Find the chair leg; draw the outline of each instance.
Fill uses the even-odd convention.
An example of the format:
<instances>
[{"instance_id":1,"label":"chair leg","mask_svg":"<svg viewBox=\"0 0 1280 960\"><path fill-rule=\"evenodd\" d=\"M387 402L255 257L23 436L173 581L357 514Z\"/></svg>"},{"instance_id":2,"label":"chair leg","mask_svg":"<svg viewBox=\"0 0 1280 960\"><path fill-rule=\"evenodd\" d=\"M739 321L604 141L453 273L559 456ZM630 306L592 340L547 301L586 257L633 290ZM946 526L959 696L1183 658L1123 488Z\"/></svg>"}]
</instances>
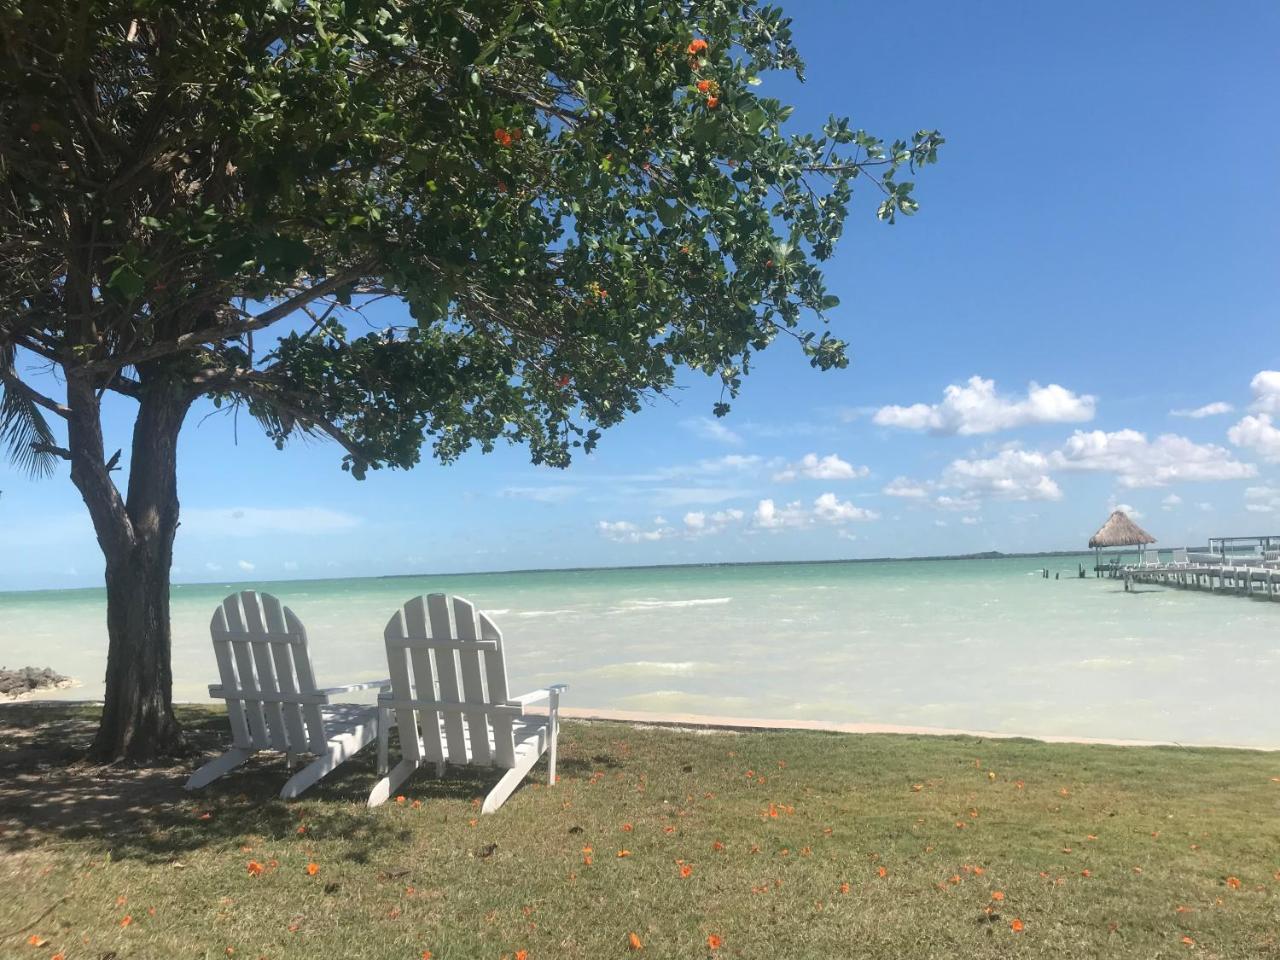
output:
<instances>
[{"instance_id":1,"label":"chair leg","mask_svg":"<svg viewBox=\"0 0 1280 960\"><path fill-rule=\"evenodd\" d=\"M247 761L254 751L242 748L232 748L225 753L199 768L191 776L185 785L185 790L195 790L203 787Z\"/></svg>"},{"instance_id":2,"label":"chair leg","mask_svg":"<svg viewBox=\"0 0 1280 960\"><path fill-rule=\"evenodd\" d=\"M557 779L556 772L557 754L559 689L553 689L549 699L549 738L548 761L548 786L555 786Z\"/></svg>"},{"instance_id":3,"label":"chair leg","mask_svg":"<svg viewBox=\"0 0 1280 960\"><path fill-rule=\"evenodd\" d=\"M296 797L366 746L374 737L376 732L372 725L363 724L345 734L329 739L326 753L306 766L288 780L282 789L280 795L282 799L291 799Z\"/></svg>"},{"instance_id":4,"label":"chair leg","mask_svg":"<svg viewBox=\"0 0 1280 960\"><path fill-rule=\"evenodd\" d=\"M482 814L488 814L496 812L504 803L540 758L540 754L531 753L513 768L507 771L485 798L481 810Z\"/></svg>"},{"instance_id":5,"label":"chair leg","mask_svg":"<svg viewBox=\"0 0 1280 960\"><path fill-rule=\"evenodd\" d=\"M386 776L389 766L389 736L391 720L390 710L380 707L378 711L378 747L377 772L380 777Z\"/></svg>"},{"instance_id":6,"label":"chair leg","mask_svg":"<svg viewBox=\"0 0 1280 960\"><path fill-rule=\"evenodd\" d=\"M368 798L367 806L371 808L378 806L386 802L394 791L411 776L416 769L416 765L411 760L401 760L394 768L375 785Z\"/></svg>"}]
</instances>

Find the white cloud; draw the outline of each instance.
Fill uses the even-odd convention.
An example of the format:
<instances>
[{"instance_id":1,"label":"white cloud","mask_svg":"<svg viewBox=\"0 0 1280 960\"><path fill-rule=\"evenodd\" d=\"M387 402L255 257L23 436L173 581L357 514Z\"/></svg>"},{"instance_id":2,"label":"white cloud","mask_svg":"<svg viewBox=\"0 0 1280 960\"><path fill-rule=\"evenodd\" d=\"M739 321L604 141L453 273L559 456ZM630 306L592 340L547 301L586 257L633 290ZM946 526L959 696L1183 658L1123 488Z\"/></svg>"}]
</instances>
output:
<instances>
[{"instance_id":1,"label":"white cloud","mask_svg":"<svg viewBox=\"0 0 1280 960\"><path fill-rule=\"evenodd\" d=\"M1127 488L1156 487L1174 481L1208 481L1252 478L1257 472L1253 465L1235 460L1227 449L1211 444L1198 444L1182 436L1167 433L1150 440L1138 431L1127 429L1113 432L1095 431L1076 431L1061 449L1051 456L1052 465L1061 470L1110 472L1116 474L1120 485Z\"/></svg>"},{"instance_id":2,"label":"white cloud","mask_svg":"<svg viewBox=\"0 0 1280 960\"><path fill-rule=\"evenodd\" d=\"M1161 501L1163 510L1170 511L1182 504L1182 498L1175 494L1171 493Z\"/></svg>"},{"instance_id":3,"label":"white cloud","mask_svg":"<svg viewBox=\"0 0 1280 960\"><path fill-rule=\"evenodd\" d=\"M296 571L300 565L295 561L285 561L282 565L286 571Z\"/></svg>"},{"instance_id":4,"label":"white cloud","mask_svg":"<svg viewBox=\"0 0 1280 960\"><path fill-rule=\"evenodd\" d=\"M814 515L821 522L836 524L842 524L848 522L864 522L879 519L879 515L876 511L858 507L847 501L840 501L834 493L829 492L820 495L814 502Z\"/></svg>"},{"instance_id":5,"label":"white cloud","mask_svg":"<svg viewBox=\"0 0 1280 960\"><path fill-rule=\"evenodd\" d=\"M562 503L578 495L580 487L562 484L532 487L528 486L514 486L503 488L498 495L503 498L522 499L543 503Z\"/></svg>"},{"instance_id":6,"label":"white cloud","mask_svg":"<svg viewBox=\"0 0 1280 960\"><path fill-rule=\"evenodd\" d=\"M222 569L221 565L215 562L209 561L211 562L206 562L205 567L208 571L213 572L218 572Z\"/></svg>"},{"instance_id":7,"label":"white cloud","mask_svg":"<svg viewBox=\"0 0 1280 960\"><path fill-rule=\"evenodd\" d=\"M779 508L772 499L760 499L753 515L753 523L756 527L773 530L805 527L817 524L840 525L851 522L869 522L879 519L880 515L876 511L858 507L847 501L840 501L834 493L829 492L821 495L814 500L811 508L807 508L799 499Z\"/></svg>"},{"instance_id":8,"label":"white cloud","mask_svg":"<svg viewBox=\"0 0 1280 960\"><path fill-rule=\"evenodd\" d=\"M876 411L873 421L878 425L914 430L928 430L936 434L953 434L968 435L989 433L1031 424L1048 423L1083 422L1094 418L1097 398L1089 395L1081 395L1056 384L1043 386L1031 381L1026 396L1022 398L998 395L994 381L973 375L964 386L952 384L945 388L943 402L936 404L917 403L909 406L885 406Z\"/></svg>"},{"instance_id":9,"label":"white cloud","mask_svg":"<svg viewBox=\"0 0 1280 960\"><path fill-rule=\"evenodd\" d=\"M289 507L283 508L228 507L224 508L190 508L182 511L181 535L212 538L233 537L252 537L275 533L295 535L322 535L352 529L362 524L360 517L323 507Z\"/></svg>"},{"instance_id":10,"label":"white cloud","mask_svg":"<svg viewBox=\"0 0 1280 960\"><path fill-rule=\"evenodd\" d=\"M1112 502L1108 508L1109 512L1119 511L1124 513L1133 520L1136 521L1144 518L1145 514L1141 511L1127 503L1116 503Z\"/></svg>"},{"instance_id":11,"label":"white cloud","mask_svg":"<svg viewBox=\"0 0 1280 960\"><path fill-rule=\"evenodd\" d=\"M1235 445L1251 449L1268 462L1280 462L1280 431L1273 423L1271 415L1267 413L1246 416L1228 430L1228 439Z\"/></svg>"},{"instance_id":12,"label":"white cloud","mask_svg":"<svg viewBox=\"0 0 1280 960\"><path fill-rule=\"evenodd\" d=\"M252 572L255 568L255 564L244 559L237 561L237 565L240 570L247 572Z\"/></svg>"},{"instance_id":13,"label":"white cloud","mask_svg":"<svg viewBox=\"0 0 1280 960\"><path fill-rule=\"evenodd\" d=\"M942 528L948 527L948 521L941 519L937 519L933 522L935 526Z\"/></svg>"},{"instance_id":14,"label":"white cloud","mask_svg":"<svg viewBox=\"0 0 1280 960\"><path fill-rule=\"evenodd\" d=\"M787 482L802 478L820 480L849 480L867 476L870 470L864 466L855 466L841 459L838 455L832 454L821 458L815 453L808 453L798 462L789 464L781 471L775 474L773 480L780 482Z\"/></svg>"},{"instance_id":15,"label":"white cloud","mask_svg":"<svg viewBox=\"0 0 1280 960\"><path fill-rule=\"evenodd\" d=\"M703 511L693 511L686 513L683 519L687 535L694 537L710 535L721 532L729 526L741 523L746 516L741 509L728 509L708 514Z\"/></svg>"},{"instance_id":16,"label":"white cloud","mask_svg":"<svg viewBox=\"0 0 1280 960\"><path fill-rule=\"evenodd\" d=\"M739 509L728 509L710 513L703 511L689 511L682 519L683 527L674 527L662 516L655 517L650 527L644 528L630 521L599 521L596 528L601 535L616 542L629 543L639 543L682 538L695 538L719 533L734 525L741 524L745 518L745 512Z\"/></svg>"},{"instance_id":17,"label":"white cloud","mask_svg":"<svg viewBox=\"0 0 1280 960\"><path fill-rule=\"evenodd\" d=\"M1251 408L1254 412L1272 414L1280 414L1280 371L1264 370L1255 375L1250 384L1254 399Z\"/></svg>"},{"instance_id":18,"label":"white cloud","mask_svg":"<svg viewBox=\"0 0 1280 960\"><path fill-rule=\"evenodd\" d=\"M1218 401L1209 403L1198 408L1184 409L1175 409L1170 411L1170 415L1177 417L1200 419L1212 416L1227 414L1234 412L1234 406L1228 402Z\"/></svg>"},{"instance_id":19,"label":"white cloud","mask_svg":"<svg viewBox=\"0 0 1280 960\"><path fill-rule=\"evenodd\" d=\"M674 530L670 527L662 526L647 530L641 528L629 521L598 521L597 530L608 539L618 542L633 543L650 542L665 539L673 534Z\"/></svg>"},{"instance_id":20,"label":"white cloud","mask_svg":"<svg viewBox=\"0 0 1280 960\"><path fill-rule=\"evenodd\" d=\"M960 519L960 522L964 525L976 525L981 522L981 518L970 516L965 516Z\"/></svg>"},{"instance_id":21,"label":"white cloud","mask_svg":"<svg viewBox=\"0 0 1280 960\"><path fill-rule=\"evenodd\" d=\"M929 496L928 489L922 484L904 477L898 476L881 490L883 494L896 497L912 499L923 499Z\"/></svg>"},{"instance_id":22,"label":"white cloud","mask_svg":"<svg viewBox=\"0 0 1280 960\"><path fill-rule=\"evenodd\" d=\"M1269 486L1255 486L1247 488L1245 492L1246 510L1250 512L1263 513L1271 513L1280 512L1280 488Z\"/></svg>"},{"instance_id":23,"label":"white cloud","mask_svg":"<svg viewBox=\"0 0 1280 960\"><path fill-rule=\"evenodd\" d=\"M804 525L809 521L799 500L780 508L777 507L772 499L762 499L758 503L753 515L753 521L756 526L767 529L779 529L787 527L796 527Z\"/></svg>"},{"instance_id":24,"label":"white cloud","mask_svg":"<svg viewBox=\"0 0 1280 960\"><path fill-rule=\"evenodd\" d=\"M990 459L954 460L943 473L942 483L944 487L960 490L971 498L978 497L1020 501L1062 499L1062 493L1056 482L1048 475L1049 461L1043 454L1009 447Z\"/></svg>"},{"instance_id":25,"label":"white cloud","mask_svg":"<svg viewBox=\"0 0 1280 960\"><path fill-rule=\"evenodd\" d=\"M726 426L720 420L707 417L686 419L681 424L696 435L704 439L729 445L738 445L742 443L742 437Z\"/></svg>"}]
</instances>

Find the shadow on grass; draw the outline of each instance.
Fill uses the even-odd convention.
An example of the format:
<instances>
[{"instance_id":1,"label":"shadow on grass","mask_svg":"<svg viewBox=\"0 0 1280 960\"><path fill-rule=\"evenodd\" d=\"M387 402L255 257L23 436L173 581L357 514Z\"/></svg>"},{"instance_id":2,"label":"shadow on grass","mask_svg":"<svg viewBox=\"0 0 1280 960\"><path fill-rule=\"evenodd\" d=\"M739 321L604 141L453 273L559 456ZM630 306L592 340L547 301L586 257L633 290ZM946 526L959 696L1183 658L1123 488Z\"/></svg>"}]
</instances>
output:
<instances>
[{"instance_id":1,"label":"shadow on grass","mask_svg":"<svg viewBox=\"0 0 1280 960\"><path fill-rule=\"evenodd\" d=\"M406 831L387 818L370 815L364 803L376 780L376 751L372 744L294 801L283 802L277 794L290 774L282 757L264 753L199 792L189 793L182 788L192 770L224 750L230 737L226 716L208 708L184 706L177 709L193 751L193 758L170 765L144 768L92 764L83 759L96 729L98 707L57 703L21 703L0 706L0 851L20 852L49 839L89 841L114 858L171 863L190 851L225 844L240 845L246 835L274 841L295 835L303 822L309 831L339 832L352 842L350 858L362 863L374 847L406 838ZM471 802L486 795L502 772L450 766L440 779L429 769L418 772L401 790L415 800ZM588 760L561 759L562 775L573 775L618 762L606 756ZM392 758L398 757L398 745L392 733Z\"/></svg>"}]
</instances>

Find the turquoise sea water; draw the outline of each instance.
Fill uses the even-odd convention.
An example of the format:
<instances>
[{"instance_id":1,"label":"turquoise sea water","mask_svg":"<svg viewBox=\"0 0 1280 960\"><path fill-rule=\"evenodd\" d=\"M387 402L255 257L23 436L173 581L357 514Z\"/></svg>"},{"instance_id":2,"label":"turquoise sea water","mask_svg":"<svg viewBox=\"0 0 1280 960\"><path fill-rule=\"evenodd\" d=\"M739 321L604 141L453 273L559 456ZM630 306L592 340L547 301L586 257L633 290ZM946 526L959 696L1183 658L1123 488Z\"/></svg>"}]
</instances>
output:
<instances>
[{"instance_id":1,"label":"turquoise sea water","mask_svg":"<svg viewBox=\"0 0 1280 960\"><path fill-rule=\"evenodd\" d=\"M250 586L271 591L292 607L308 628L317 680L325 685L385 676L382 627L398 605L419 592L461 593L489 612L504 631L513 691L565 680L572 685L565 706L919 725L1017 733L1280 746L1280 604L1157 588L1126 595L1117 581L1075 579L1075 558L1017 559L658 568L176 586L173 595L175 699L204 700L216 674L208 633L211 610L225 594ZM46 666L78 678L80 685L53 695L65 698L99 698L105 663L104 596L101 590L0 593L0 663ZM1046 565L1064 578L1043 580L1038 571Z\"/></svg>"}]
</instances>

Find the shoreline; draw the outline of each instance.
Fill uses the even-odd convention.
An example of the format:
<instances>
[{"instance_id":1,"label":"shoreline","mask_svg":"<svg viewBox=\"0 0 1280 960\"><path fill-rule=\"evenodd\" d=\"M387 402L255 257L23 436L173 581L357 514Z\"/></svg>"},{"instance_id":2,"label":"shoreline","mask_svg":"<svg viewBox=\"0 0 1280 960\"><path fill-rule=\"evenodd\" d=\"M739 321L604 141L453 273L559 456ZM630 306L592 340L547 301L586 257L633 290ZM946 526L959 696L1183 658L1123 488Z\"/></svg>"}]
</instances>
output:
<instances>
[{"instance_id":1,"label":"shoreline","mask_svg":"<svg viewBox=\"0 0 1280 960\"><path fill-rule=\"evenodd\" d=\"M1049 744L1066 744L1129 747L1153 747L1247 751L1280 754L1280 745L1267 746L1213 743L1181 743L1177 741L1014 733L972 729L864 722L742 717L685 713L672 713L596 708L562 708L558 712L562 719L596 722L624 723L640 727L648 726L714 732L819 732L845 734L882 734L935 737L963 737L998 740L1029 740ZM31 707L101 706L101 700L62 700L25 698L0 701L0 717L7 704ZM219 701L176 701L174 706L222 707ZM531 715L546 716L547 707L531 707L526 710Z\"/></svg>"},{"instance_id":2,"label":"shoreline","mask_svg":"<svg viewBox=\"0 0 1280 960\"><path fill-rule=\"evenodd\" d=\"M623 722L639 725L731 731L804 731L850 734L890 734L947 737L961 736L985 739L1026 739L1052 744L1070 744L1133 747L1173 747L1185 749L1216 749L1267 752L1280 752L1280 746L1249 746L1226 744L1185 744L1174 741L1087 737L1066 735L1038 735L966 729L877 723L765 718L749 718L692 714L582 708L560 708L559 713L562 718L589 721ZM527 712L545 714L545 708L531 709Z\"/></svg>"}]
</instances>

